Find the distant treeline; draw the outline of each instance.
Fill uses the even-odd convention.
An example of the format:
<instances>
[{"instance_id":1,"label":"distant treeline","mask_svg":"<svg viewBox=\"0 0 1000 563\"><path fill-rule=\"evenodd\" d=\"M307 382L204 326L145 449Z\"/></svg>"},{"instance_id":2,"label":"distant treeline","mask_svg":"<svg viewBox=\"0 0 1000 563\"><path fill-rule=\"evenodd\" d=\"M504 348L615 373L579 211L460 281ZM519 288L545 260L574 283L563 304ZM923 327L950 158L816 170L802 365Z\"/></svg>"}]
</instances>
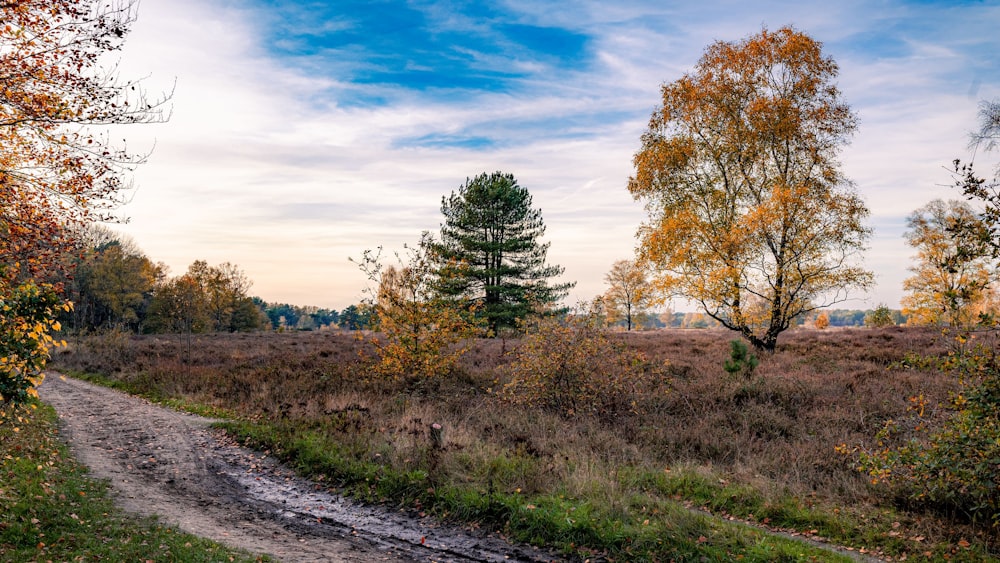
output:
<instances>
[{"instance_id":1,"label":"distant treeline","mask_svg":"<svg viewBox=\"0 0 1000 563\"><path fill-rule=\"evenodd\" d=\"M816 312L806 318L800 317L797 320L799 326L813 322L819 313L825 314L829 321L829 326L838 327L863 326L867 325L866 320L875 310L864 310L834 309L832 310L824 310ZM888 311L893 322L893 324L898 325L906 324L908 319L900 310L890 309Z\"/></svg>"},{"instance_id":2,"label":"distant treeline","mask_svg":"<svg viewBox=\"0 0 1000 563\"><path fill-rule=\"evenodd\" d=\"M662 328L708 328L721 327L721 324L704 313L667 311L662 313L645 312L636 316L636 328L648 330ZM811 326L819 314L825 314L829 321L829 327L839 327L866 326L866 320L875 310L839 309L815 311L807 315L796 317L794 326ZM900 325L905 324L907 319L900 310L888 309L892 324ZM620 320L610 323L610 326L624 328L624 320Z\"/></svg>"},{"instance_id":3,"label":"distant treeline","mask_svg":"<svg viewBox=\"0 0 1000 563\"><path fill-rule=\"evenodd\" d=\"M64 327L72 331L89 332L116 329L139 333L180 333L241 332L265 330L371 329L373 324L372 307L362 304L353 304L341 310L267 302L248 293L253 283L239 267L229 262L214 266L200 260L191 264L185 273L170 277L164 264L152 262L130 239L103 227L92 227L81 238L81 247L77 254L66 259L75 262L72 276L57 281L64 286L74 307L60 319ZM720 326L718 322L703 313L668 312L645 312L635 315L634 324L638 329L677 328L707 328ZM826 315L829 327L864 326L871 310L833 309L812 312L796 319L797 326L814 325L819 314ZM888 324L905 324L906 318L898 311L880 307L886 315ZM616 316L606 318L608 325L614 327L625 322Z\"/></svg>"},{"instance_id":4,"label":"distant treeline","mask_svg":"<svg viewBox=\"0 0 1000 563\"><path fill-rule=\"evenodd\" d=\"M372 320L371 308L364 305L351 305L340 311L309 306L298 306L282 303L267 303L254 296L254 301L260 309L264 312L270 323L270 327L275 330L310 330L326 328L339 328L347 330L358 330L370 328Z\"/></svg>"},{"instance_id":5,"label":"distant treeline","mask_svg":"<svg viewBox=\"0 0 1000 563\"><path fill-rule=\"evenodd\" d=\"M213 266L202 260L194 261L182 275L169 277L166 265L151 261L131 239L104 227L92 225L80 235L77 251L63 258L71 266L72 275L54 274L50 281L62 286L73 307L59 319L65 330L81 333L115 329L138 333L178 333L243 332L265 330L308 330L333 327L354 330L369 328L372 314L364 305L351 305L340 311L267 302L248 294L253 283L239 267L228 262Z\"/></svg>"}]
</instances>

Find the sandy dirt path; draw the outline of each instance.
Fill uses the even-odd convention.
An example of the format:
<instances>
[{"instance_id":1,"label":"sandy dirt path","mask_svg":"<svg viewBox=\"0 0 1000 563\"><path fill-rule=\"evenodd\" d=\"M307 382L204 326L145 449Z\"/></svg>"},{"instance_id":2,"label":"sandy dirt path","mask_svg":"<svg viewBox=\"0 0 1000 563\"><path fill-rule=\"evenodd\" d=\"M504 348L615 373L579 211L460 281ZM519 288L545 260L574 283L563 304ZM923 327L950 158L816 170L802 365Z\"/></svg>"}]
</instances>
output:
<instances>
[{"instance_id":1,"label":"sandy dirt path","mask_svg":"<svg viewBox=\"0 0 1000 563\"><path fill-rule=\"evenodd\" d=\"M380 507L360 505L325 491L314 483L296 477L291 471L264 455L238 446L222 432L210 427L212 420L174 411L119 392L51 373L39 389L42 399L53 406L59 414L63 436L79 460L90 468L93 476L110 481L117 502L128 511L159 517L162 521L192 533L257 553L266 553L286 562L451 561L556 561L554 555L523 546L513 546L498 538L439 523L429 518L418 519Z\"/></svg>"}]
</instances>

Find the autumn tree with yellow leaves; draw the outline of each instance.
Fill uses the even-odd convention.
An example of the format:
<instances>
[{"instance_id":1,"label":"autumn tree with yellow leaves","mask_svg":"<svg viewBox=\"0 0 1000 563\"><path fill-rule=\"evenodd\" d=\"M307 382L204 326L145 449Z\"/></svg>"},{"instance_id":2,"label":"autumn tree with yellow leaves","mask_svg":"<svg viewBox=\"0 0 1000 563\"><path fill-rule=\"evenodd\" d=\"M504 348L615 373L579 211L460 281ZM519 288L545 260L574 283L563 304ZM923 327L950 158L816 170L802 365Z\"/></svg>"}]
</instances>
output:
<instances>
[{"instance_id":1,"label":"autumn tree with yellow leaves","mask_svg":"<svg viewBox=\"0 0 1000 563\"><path fill-rule=\"evenodd\" d=\"M267 318L248 294L252 282L239 266L228 262L212 267L205 260L195 260L185 274L156 283L148 310L145 329L150 332L172 333L245 332L261 329Z\"/></svg>"},{"instance_id":2,"label":"autumn tree with yellow leaves","mask_svg":"<svg viewBox=\"0 0 1000 563\"><path fill-rule=\"evenodd\" d=\"M38 380L47 354L58 298L52 288L31 281L65 262L60 258L73 244L72 227L104 217L122 201L122 192L128 187L122 176L145 158L112 141L109 133L95 128L161 120L163 99L149 100L135 82L121 81L103 57L120 49L135 17L135 1L59 0L0 0L0 325L0 387L4 403L22 402Z\"/></svg>"},{"instance_id":3,"label":"autumn tree with yellow leaves","mask_svg":"<svg viewBox=\"0 0 1000 563\"><path fill-rule=\"evenodd\" d=\"M124 329L140 332L157 282L165 273L166 265L154 264L131 238L100 225L92 225L80 236L79 253L72 277L65 286L66 295L74 302L73 314L69 321L74 331Z\"/></svg>"},{"instance_id":4,"label":"autumn tree with yellow leaves","mask_svg":"<svg viewBox=\"0 0 1000 563\"><path fill-rule=\"evenodd\" d=\"M654 283L663 295L680 295L699 305L709 317L738 332L759 350L774 350L778 337L799 315L845 300L848 291L869 289L874 276L857 263L871 233L865 222L869 212L849 180L841 174L838 154L856 128L856 118L836 87L837 64L822 52L820 43L791 27L772 32L766 29L738 42L718 42L709 46L693 71L662 87L662 105L654 112L634 159L635 171L627 186L635 199L644 201L650 219L639 228L640 257L656 271Z\"/></svg>"},{"instance_id":5,"label":"autumn tree with yellow leaves","mask_svg":"<svg viewBox=\"0 0 1000 563\"><path fill-rule=\"evenodd\" d=\"M917 250L916 264L909 269L914 274L902 283L907 293L900 302L909 324L924 325L945 325L955 327L970 325L990 307L989 285L995 274L992 265L992 250L988 242L987 227L968 203L958 200L945 201L936 199L913 212L907 219L908 230L905 235L908 244Z\"/></svg>"},{"instance_id":6,"label":"autumn tree with yellow leaves","mask_svg":"<svg viewBox=\"0 0 1000 563\"><path fill-rule=\"evenodd\" d=\"M145 158L111 139L107 126L161 121L163 99L149 100L137 83L119 80L105 56L120 49L137 12L135 1L25 0L0 0L0 213L0 262L6 264L8 276L32 277L52 267L53 259L72 242L71 226L103 218L123 201L123 191L129 187L123 176Z\"/></svg>"},{"instance_id":7,"label":"autumn tree with yellow leaves","mask_svg":"<svg viewBox=\"0 0 1000 563\"><path fill-rule=\"evenodd\" d=\"M645 311L654 299L651 286L647 278L646 271L635 260L618 260L613 264L611 269L605 276L605 280L609 287L603 297L606 310L612 321L625 320L627 330L631 331L636 317Z\"/></svg>"},{"instance_id":8,"label":"autumn tree with yellow leaves","mask_svg":"<svg viewBox=\"0 0 1000 563\"><path fill-rule=\"evenodd\" d=\"M417 245L405 247L405 254L395 256L395 264L387 262L381 255L381 249L374 251L366 250L360 260L356 261L360 269L374 285L367 290L369 294L367 302L374 310L375 329L380 333L371 339L376 350L377 360L373 366L373 374L384 380L398 381L408 385L418 385L451 372L468 348L462 341L483 334L482 321L476 319L476 304L469 305L463 300L442 296L437 286L442 274L436 270L441 258L435 252L437 246L431 235L425 231Z\"/></svg>"}]
</instances>

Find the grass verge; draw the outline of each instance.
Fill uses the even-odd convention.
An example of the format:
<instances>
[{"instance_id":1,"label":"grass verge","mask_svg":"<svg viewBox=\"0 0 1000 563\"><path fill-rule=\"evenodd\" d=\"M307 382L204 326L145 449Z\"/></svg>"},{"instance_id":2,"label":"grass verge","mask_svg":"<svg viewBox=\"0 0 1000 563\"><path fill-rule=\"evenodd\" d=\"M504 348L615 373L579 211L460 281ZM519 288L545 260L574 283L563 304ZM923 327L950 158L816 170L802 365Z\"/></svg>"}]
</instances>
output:
<instances>
[{"instance_id":1,"label":"grass verge","mask_svg":"<svg viewBox=\"0 0 1000 563\"><path fill-rule=\"evenodd\" d=\"M156 387L140 381L122 380L111 378L99 373L71 370L64 370L65 374L81 380L120 391L132 395L139 396L158 404L177 410L191 413L210 418L230 419L238 417L233 411L215 406L201 404L197 402L169 396L163 392L159 392Z\"/></svg>"},{"instance_id":2,"label":"grass verge","mask_svg":"<svg viewBox=\"0 0 1000 563\"><path fill-rule=\"evenodd\" d=\"M318 433L272 423L227 422L220 425L250 446L271 451L295 466L301 472L335 485L341 493L371 502L386 503L419 512L500 530L514 540L550 547L584 558L597 555L612 561L710 560L715 561L851 561L848 557L820 547L690 510L672 499L658 498L654 495L632 495L628 517L592 498L571 495L564 491L529 495L484 489L481 483L444 482L426 470L402 471L360 457ZM498 466L509 463L508 459L497 459L492 462Z\"/></svg>"},{"instance_id":3,"label":"grass verge","mask_svg":"<svg viewBox=\"0 0 1000 563\"><path fill-rule=\"evenodd\" d=\"M55 411L47 405L39 404L0 424L0 561L132 561L237 562L270 561L267 557L258 557L158 524L152 519L127 515L115 508L103 483L87 477L85 468L78 464L57 436Z\"/></svg>"}]
</instances>

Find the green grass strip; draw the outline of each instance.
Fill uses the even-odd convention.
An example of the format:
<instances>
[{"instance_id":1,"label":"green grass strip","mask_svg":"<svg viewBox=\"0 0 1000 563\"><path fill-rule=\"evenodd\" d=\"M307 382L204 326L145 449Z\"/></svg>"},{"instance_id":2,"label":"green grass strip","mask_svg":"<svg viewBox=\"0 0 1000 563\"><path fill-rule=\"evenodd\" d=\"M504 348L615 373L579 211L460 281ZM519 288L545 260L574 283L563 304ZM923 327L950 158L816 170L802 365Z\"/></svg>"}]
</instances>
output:
<instances>
[{"instance_id":1,"label":"green grass strip","mask_svg":"<svg viewBox=\"0 0 1000 563\"><path fill-rule=\"evenodd\" d=\"M16 416L0 421L0 561L130 561L237 562L270 561L267 557L257 557L156 523L155 519L130 516L116 508L107 493L106 484L87 477L86 469L75 461L64 444L57 438L56 413L48 405L38 404Z\"/></svg>"},{"instance_id":2,"label":"green grass strip","mask_svg":"<svg viewBox=\"0 0 1000 563\"><path fill-rule=\"evenodd\" d=\"M601 555L611 560L646 561L674 560L679 561L850 561L848 557L812 545L691 511L671 500L641 499L656 515L641 520L625 519L604 509L595 502L558 494L525 495L484 491L478 484L437 483L426 471L401 471L367 460L365 453L352 451L316 432L281 423L226 422L219 425L251 447L270 450L308 476L324 476L324 480L337 486L342 493L367 501L387 503L502 531L512 539L558 549L577 556Z\"/></svg>"}]
</instances>

